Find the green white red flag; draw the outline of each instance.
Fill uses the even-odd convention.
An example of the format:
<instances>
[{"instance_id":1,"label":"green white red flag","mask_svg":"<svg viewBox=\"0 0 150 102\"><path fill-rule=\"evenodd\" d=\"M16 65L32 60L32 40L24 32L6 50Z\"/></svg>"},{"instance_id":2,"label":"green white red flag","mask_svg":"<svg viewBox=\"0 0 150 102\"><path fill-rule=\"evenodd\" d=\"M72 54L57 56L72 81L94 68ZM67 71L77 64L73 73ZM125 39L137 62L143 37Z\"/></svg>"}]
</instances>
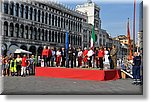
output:
<instances>
[{"instance_id":1,"label":"green white red flag","mask_svg":"<svg viewBox=\"0 0 150 102\"><path fill-rule=\"evenodd\" d=\"M90 46L92 49L94 47L95 39L95 33L94 29L95 31L94 26L92 26L92 33L91 37Z\"/></svg>"}]
</instances>

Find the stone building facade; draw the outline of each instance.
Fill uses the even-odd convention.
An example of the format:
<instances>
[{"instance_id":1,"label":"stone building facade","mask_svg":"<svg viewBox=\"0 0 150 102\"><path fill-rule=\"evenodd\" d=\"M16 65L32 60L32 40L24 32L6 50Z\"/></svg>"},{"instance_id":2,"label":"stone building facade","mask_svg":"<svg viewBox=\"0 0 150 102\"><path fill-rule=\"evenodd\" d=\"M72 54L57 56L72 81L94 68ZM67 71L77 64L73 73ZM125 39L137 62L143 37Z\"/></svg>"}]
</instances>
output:
<instances>
[{"instance_id":1,"label":"stone building facade","mask_svg":"<svg viewBox=\"0 0 150 102\"><path fill-rule=\"evenodd\" d=\"M82 42L85 42L85 45L88 44L89 37L87 32L89 32L88 29L87 17L86 14L82 13L81 12L69 9L66 7L64 5L52 2L30 1L17 1L11 1L9 1L5 0L1 1L1 30L2 46L2 51L7 54L12 53L18 48L31 51L34 54L41 54L41 52L43 48L43 46L58 47L65 47L65 35L66 31L69 32L69 43L75 47L82 47L84 46Z\"/></svg>"}]
</instances>

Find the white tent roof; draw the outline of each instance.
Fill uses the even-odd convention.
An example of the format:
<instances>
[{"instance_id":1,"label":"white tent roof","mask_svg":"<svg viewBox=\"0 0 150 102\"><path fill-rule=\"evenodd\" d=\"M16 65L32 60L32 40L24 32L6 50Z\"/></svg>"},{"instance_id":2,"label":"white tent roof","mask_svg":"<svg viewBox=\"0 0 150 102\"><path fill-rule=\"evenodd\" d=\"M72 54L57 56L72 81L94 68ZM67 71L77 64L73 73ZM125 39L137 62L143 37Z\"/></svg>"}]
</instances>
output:
<instances>
[{"instance_id":1,"label":"white tent roof","mask_svg":"<svg viewBox=\"0 0 150 102\"><path fill-rule=\"evenodd\" d=\"M27 54L31 54L33 53L22 49L15 49L17 50L13 53L23 53Z\"/></svg>"}]
</instances>

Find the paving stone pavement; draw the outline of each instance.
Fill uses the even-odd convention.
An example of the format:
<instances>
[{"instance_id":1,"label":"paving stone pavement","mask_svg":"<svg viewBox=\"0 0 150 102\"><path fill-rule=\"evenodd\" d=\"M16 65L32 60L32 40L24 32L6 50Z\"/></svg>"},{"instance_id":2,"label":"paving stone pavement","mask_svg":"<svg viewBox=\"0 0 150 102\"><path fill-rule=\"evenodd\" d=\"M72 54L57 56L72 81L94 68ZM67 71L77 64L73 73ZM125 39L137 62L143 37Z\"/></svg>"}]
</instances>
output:
<instances>
[{"instance_id":1,"label":"paving stone pavement","mask_svg":"<svg viewBox=\"0 0 150 102\"><path fill-rule=\"evenodd\" d=\"M4 85L3 86L3 90L2 94L15 94L38 94L44 95L51 94L57 95L62 94L66 94L83 95L81 94L90 95L129 95L133 94L134 95L142 95L143 93L143 86L137 86L130 84L132 83L132 79L124 79L126 80L121 79L113 81L87 81L83 80L67 79L55 78L37 77L33 76L25 77L18 77L14 76L16 77L4 77L3 80Z\"/></svg>"}]
</instances>

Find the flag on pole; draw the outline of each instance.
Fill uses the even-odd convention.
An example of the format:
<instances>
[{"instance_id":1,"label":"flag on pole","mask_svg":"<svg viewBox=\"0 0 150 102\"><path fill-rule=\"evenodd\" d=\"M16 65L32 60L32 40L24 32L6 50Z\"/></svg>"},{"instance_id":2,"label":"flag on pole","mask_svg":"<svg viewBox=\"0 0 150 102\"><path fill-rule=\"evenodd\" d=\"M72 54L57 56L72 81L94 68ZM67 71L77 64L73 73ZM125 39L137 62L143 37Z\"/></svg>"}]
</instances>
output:
<instances>
[{"instance_id":1,"label":"flag on pole","mask_svg":"<svg viewBox=\"0 0 150 102\"><path fill-rule=\"evenodd\" d=\"M68 62L68 51L69 45L68 36L68 32L66 32L66 40L65 38L66 42L66 67L67 67L69 63Z\"/></svg>"},{"instance_id":2,"label":"flag on pole","mask_svg":"<svg viewBox=\"0 0 150 102\"><path fill-rule=\"evenodd\" d=\"M128 59L131 60L132 60L132 49L130 37L130 29L129 22L129 18L128 18L127 31L128 44L128 49L129 47L128 51L129 49L129 55Z\"/></svg>"},{"instance_id":3,"label":"flag on pole","mask_svg":"<svg viewBox=\"0 0 150 102\"><path fill-rule=\"evenodd\" d=\"M95 33L94 29L95 31L94 26L92 26L92 34L90 43L90 47L93 48L94 47L95 39Z\"/></svg>"},{"instance_id":4,"label":"flag on pole","mask_svg":"<svg viewBox=\"0 0 150 102\"><path fill-rule=\"evenodd\" d=\"M66 50L68 50L69 45L68 36L68 32L66 32Z\"/></svg>"}]
</instances>

